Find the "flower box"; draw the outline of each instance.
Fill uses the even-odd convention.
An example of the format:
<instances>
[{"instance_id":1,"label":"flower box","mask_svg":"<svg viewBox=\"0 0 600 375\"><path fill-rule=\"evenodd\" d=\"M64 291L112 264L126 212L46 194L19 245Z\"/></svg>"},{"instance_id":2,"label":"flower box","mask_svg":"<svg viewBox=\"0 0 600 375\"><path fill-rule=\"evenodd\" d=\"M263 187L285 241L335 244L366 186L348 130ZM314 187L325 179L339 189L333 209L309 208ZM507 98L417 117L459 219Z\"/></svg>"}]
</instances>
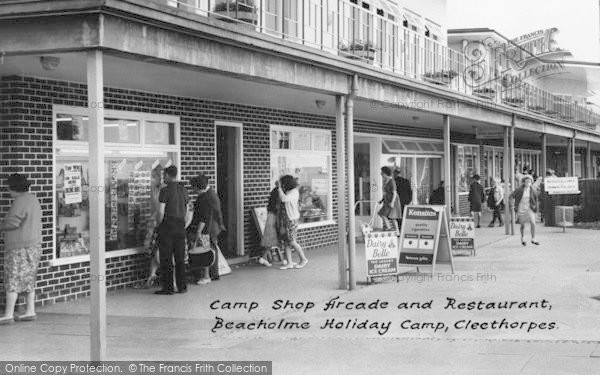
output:
<instances>
[{"instance_id":1,"label":"flower box","mask_svg":"<svg viewBox=\"0 0 600 375\"><path fill-rule=\"evenodd\" d=\"M339 51L342 52L342 55L348 58L355 59L359 59L366 60L370 62L374 61L376 52L378 50L376 46L370 42L354 41L349 45L342 43L339 48Z\"/></svg>"},{"instance_id":2,"label":"flower box","mask_svg":"<svg viewBox=\"0 0 600 375\"><path fill-rule=\"evenodd\" d=\"M452 81L458 74L458 73L452 70L444 70L437 72L431 72L425 73L423 77L425 80L435 84L442 85L449 85Z\"/></svg>"},{"instance_id":3,"label":"flower box","mask_svg":"<svg viewBox=\"0 0 600 375\"><path fill-rule=\"evenodd\" d=\"M241 21L247 23L256 24L258 18L256 10L252 2L243 3L239 3L232 1L228 3L224 1L223 2L217 3L213 9L213 13L220 19L229 22Z\"/></svg>"},{"instance_id":4,"label":"flower box","mask_svg":"<svg viewBox=\"0 0 600 375\"><path fill-rule=\"evenodd\" d=\"M494 98L496 94L496 90L489 88L482 88L478 89L474 89L473 91L473 95L485 98L492 99Z\"/></svg>"}]
</instances>

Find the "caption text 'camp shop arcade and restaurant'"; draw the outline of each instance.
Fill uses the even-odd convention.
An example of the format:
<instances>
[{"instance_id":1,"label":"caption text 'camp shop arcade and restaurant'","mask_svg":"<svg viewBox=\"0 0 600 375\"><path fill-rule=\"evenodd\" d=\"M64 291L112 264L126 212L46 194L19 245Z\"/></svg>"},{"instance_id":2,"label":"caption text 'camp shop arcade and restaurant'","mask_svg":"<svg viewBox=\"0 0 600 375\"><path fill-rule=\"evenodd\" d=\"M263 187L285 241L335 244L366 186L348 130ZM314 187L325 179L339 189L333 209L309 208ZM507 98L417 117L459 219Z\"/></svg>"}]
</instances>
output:
<instances>
[{"instance_id":1,"label":"caption text 'camp shop arcade and restaurant'","mask_svg":"<svg viewBox=\"0 0 600 375\"><path fill-rule=\"evenodd\" d=\"M584 80L585 70L564 66L540 87L525 79L517 85L507 85L507 78L533 66L515 66L501 53L503 43L522 50L518 43L536 46L529 37L514 43L489 30L460 30L447 34L445 27L445 2L313 0L297 1L95 1L79 2L7 2L0 5L0 50L2 54L0 93L2 104L2 173L24 173L34 182L32 189L42 202L44 217L44 253L39 274L37 300L44 302L62 301L89 293L90 197L99 191L90 182L92 113L101 107L103 114L103 198L107 285L112 288L131 285L145 276L148 260L144 255L144 236L149 224L150 198L164 166L178 165L184 182L199 173L207 173L221 197L228 235L223 238L222 249L230 259L246 259L256 250L258 242L251 210L264 206L273 183L283 173L299 177L301 198L300 243L307 248L337 243L338 193L338 124L352 118L356 200L380 200L380 166L398 166L413 185L413 203L424 204L441 180L452 181L449 199L456 213L464 213L469 179L477 172L488 185L491 177L503 177L505 167L502 131L514 123L516 168L526 166L538 173L566 158L565 173L592 176L598 149L598 115L585 106L584 94L576 84L560 97L550 93L563 76L568 81ZM103 89L101 103L92 101L88 84L100 82ZM450 124L450 153L443 153L444 124ZM356 214L369 217L374 204L360 204ZM486 53L483 60L472 61L475 47ZM475 67L482 74L478 82L469 81ZM0 207L5 213L10 202L5 192ZM101 74L89 70L101 61ZM531 47L530 56L545 52Z\"/></svg>"}]
</instances>

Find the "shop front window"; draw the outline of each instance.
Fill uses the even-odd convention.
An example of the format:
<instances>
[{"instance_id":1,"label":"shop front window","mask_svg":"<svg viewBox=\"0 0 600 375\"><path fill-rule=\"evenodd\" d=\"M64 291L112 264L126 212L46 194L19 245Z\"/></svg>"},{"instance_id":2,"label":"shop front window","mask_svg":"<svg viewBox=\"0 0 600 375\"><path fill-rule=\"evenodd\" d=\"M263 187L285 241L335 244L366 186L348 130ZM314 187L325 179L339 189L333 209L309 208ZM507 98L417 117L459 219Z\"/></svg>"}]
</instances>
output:
<instances>
[{"instance_id":1,"label":"shop front window","mask_svg":"<svg viewBox=\"0 0 600 375\"><path fill-rule=\"evenodd\" d=\"M458 191L461 192L468 192L473 176L478 173L479 157L479 150L478 146L456 146L456 171Z\"/></svg>"},{"instance_id":2,"label":"shop front window","mask_svg":"<svg viewBox=\"0 0 600 375\"><path fill-rule=\"evenodd\" d=\"M331 135L329 131L318 131L307 129L279 130L279 127L271 126L271 174L272 186L281 176L291 175L298 179L300 223L318 222L331 219L332 194L331 179ZM288 148L282 147L288 145L292 146Z\"/></svg>"},{"instance_id":3,"label":"shop front window","mask_svg":"<svg viewBox=\"0 0 600 375\"><path fill-rule=\"evenodd\" d=\"M167 166L178 163L179 150L176 135L177 125L175 121L152 120L150 115L133 119L127 116L110 116L105 119L104 187L90 186L89 173L89 147L86 142L72 142L79 139L71 139L58 129L72 119L80 118L83 130L87 128L87 116L81 113L86 109L68 107L55 110L56 137L55 148L55 227L56 239L55 258L60 259L89 254L90 240L89 227L90 223L89 194L105 193L105 231L106 251L130 249L143 247L149 233L156 224L158 205L158 194L163 178L163 171ZM127 147L118 145L119 141L127 143ZM124 129L120 135L118 127L124 125ZM141 134L145 134L143 143ZM86 134L84 130L78 134Z\"/></svg>"}]
</instances>

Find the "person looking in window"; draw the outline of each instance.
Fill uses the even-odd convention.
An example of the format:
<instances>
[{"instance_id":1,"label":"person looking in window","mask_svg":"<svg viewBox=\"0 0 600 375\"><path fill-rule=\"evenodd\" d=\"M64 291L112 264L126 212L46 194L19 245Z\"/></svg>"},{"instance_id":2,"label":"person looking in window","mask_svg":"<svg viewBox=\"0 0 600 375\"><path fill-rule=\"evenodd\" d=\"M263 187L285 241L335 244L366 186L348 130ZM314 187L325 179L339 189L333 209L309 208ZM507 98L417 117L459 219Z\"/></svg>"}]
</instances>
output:
<instances>
[{"instance_id":1,"label":"person looking in window","mask_svg":"<svg viewBox=\"0 0 600 375\"><path fill-rule=\"evenodd\" d=\"M285 249L287 261L287 265L282 266L280 269L303 268L308 262L303 250L297 241L297 236L298 222L300 217L299 206L299 197L298 184L295 178L290 175L281 176L278 190L280 199L282 203L282 207L280 215L280 225L285 229L285 233L282 237ZM301 262L297 264L292 261L292 257L291 248L294 248L300 257Z\"/></svg>"},{"instance_id":2,"label":"person looking in window","mask_svg":"<svg viewBox=\"0 0 600 375\"><path fill-rule=\"evenodd\" d=\"M35 195L28 192L30 184L26 177L18 174L13 174L7 181L8 189L13 202L6 216L0 224L0 231L5 232L4 245L5 251L4 270L5 278L6 302L4 316L0 318L0 325L11 324L16 320L21 321L31 321L36 319L35 306L35 286L37 278L37 273L42 251L41 246L42 239L41 206ZM26 293L26 310L24 314L14 317L14 309L19 293Z\"/></svg>"},{"instance_id":3,"label":"person looking in window","mask_svg":"<svg viewBox=\"0 0 600 375\"><path fill-rule=\"evenodd\" d=\"M392 172L390 168L386 166L381 168L381 175L383 179L383 196L380 202L382 206L378 212L378 214L381 218L383 223L383 231L394 230L399 232L398 221L396 220L402 218L402 210L400 200L399 200L395 182L392 176Z\"/></svg>"},{"instance_id":4,"label":"person looking in window","mask_svg":"<svg viewBox=\"0 0 600 375\"><path fill-rule=\"evenodd\" d=\"M164 295L172 295L174 292L173 277L173 273L175 273L178 294L187 292L185 269L185 233L187 205L189 197L185 186L176 180L178 172L177 167L171 165L165 169L165 178L166 186L160 190L159 197L159 210L158 214L159 230L158 243L159 241L160 267L160 279L161 289L155 292L155 294ZM173 272L173 257L175 262L175 272Z\"/></svg>"}]
</instances>

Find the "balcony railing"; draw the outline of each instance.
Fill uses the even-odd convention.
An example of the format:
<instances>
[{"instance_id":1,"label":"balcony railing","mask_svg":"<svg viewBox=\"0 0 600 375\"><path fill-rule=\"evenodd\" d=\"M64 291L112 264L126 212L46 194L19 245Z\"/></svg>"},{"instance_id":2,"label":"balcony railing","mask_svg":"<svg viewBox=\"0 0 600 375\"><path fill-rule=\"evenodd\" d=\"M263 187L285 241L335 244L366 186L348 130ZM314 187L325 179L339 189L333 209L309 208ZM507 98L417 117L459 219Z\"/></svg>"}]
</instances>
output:
<instances>
[{"instance_id":1,"label":"balcony railing","mask_svg":"<svg viewBox=\"0 0 600 375\"><path fill-rule=\"evenodd\" d=\"M187 11L227 22L241 24L244 28L318 49L336 55L363 62L377 68L477 97L487 102L506 104L562 121L587 129L600 130L600 115L574 102L569 101L526 83L516 84L503 74L471 63L462 53L451 49L431 37L415 31L393 15L386 15L374 9L366 9L347 0L153 0Z\"/></svg>"}]
</instances>

